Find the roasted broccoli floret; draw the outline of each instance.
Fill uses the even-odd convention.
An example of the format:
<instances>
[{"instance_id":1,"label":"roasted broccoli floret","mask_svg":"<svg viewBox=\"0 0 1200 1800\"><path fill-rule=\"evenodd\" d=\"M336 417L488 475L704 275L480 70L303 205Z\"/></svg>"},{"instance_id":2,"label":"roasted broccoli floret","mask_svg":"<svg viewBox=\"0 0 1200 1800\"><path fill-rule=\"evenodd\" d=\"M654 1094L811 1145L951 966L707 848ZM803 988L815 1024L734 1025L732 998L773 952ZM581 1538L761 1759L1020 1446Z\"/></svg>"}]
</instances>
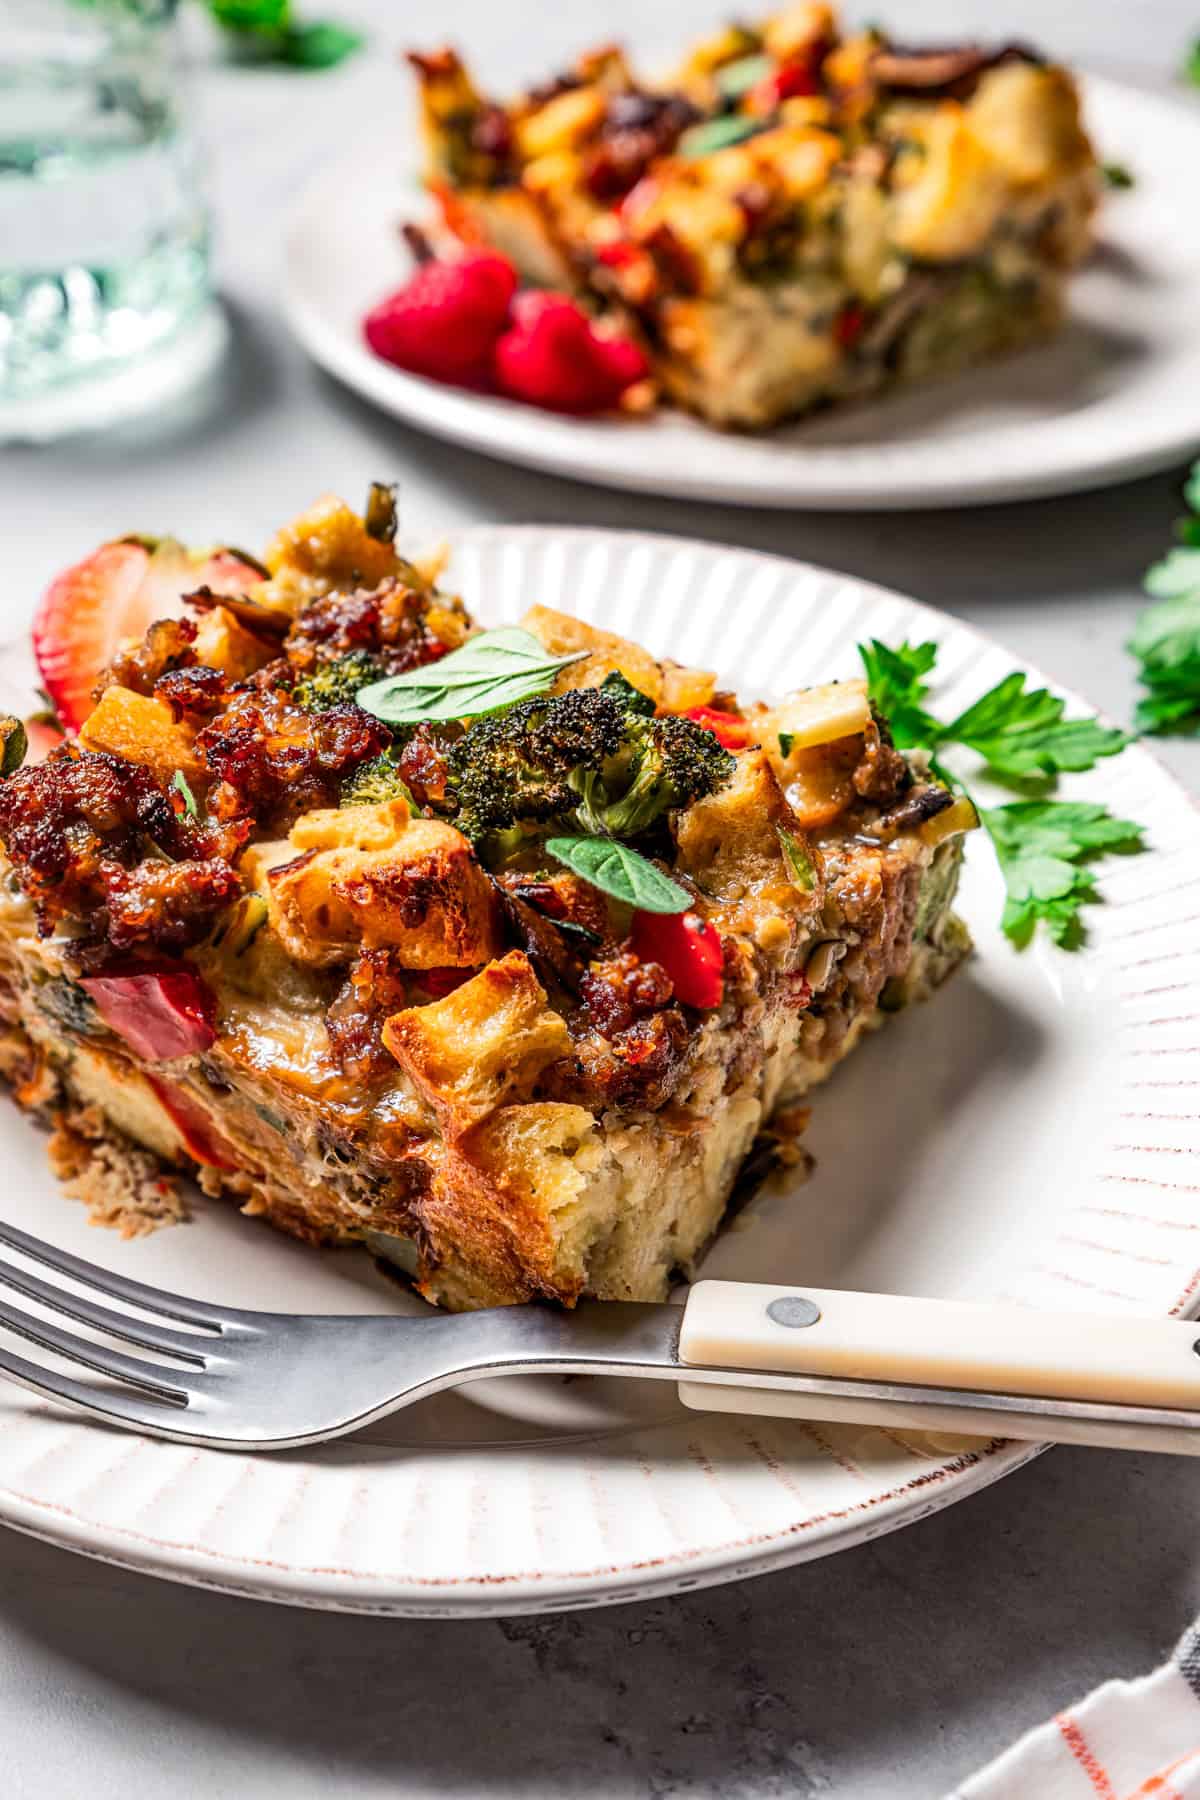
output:
<instances>
[{"instance_id":1,"label":"roasted broccoli floret","mask_svg":"<svg viewBox=\"0 0 1200 1800\"><path fill-rule=\"evenodd\" d=\"M343 807L383 803L397 798L405 798L414 811L418 810L412 795L398 771L398 751L394 746L359 766L342 785L339 804Z\"/></svg>"},{"instance_id":2,"label":"roasted broccoli floret","mask_svg":"<svg viewBox=\"0 0 1200 1800\"><path fill-rule=\"evenodd\" d=\"M602 776L598 794L594 786L588 791L586 811L595 817L586 827L614 837L635 837L647 830L662 813L685 806L715 791L728 779L734 767L734 758L709 730L684 717L670 714L647 718L631 717L627 731L627 784L623 789ZM580 822L585 823L584 808L580 808Z\"/></svg>"},{"instance_id":3,"label":"roasted broccoli floret","mask_svg":"<svg viewBox=\"0 0 1200 1800\"><path fill-rule=\"evenodd\" d=\"M360 689L379 679L384 671L378 660L365 650L355 650L322 665L297 680L292 689L292 696L298 704L311 711L325 711L335 706L355 702Z\"/></svg>"},{"instance_id":4,"label":"roasted broccoli floret","mask_svg":"<svg viewBox=\"0 0 1200 1800\"><path fill-rule=\"evenodd\" d=\"M652 702L622 678L603 685L525 701L475 722L449 752L450 782L456 805L455 823L476 842L504 833L528 831L552 821L594 835L636 837L649 830L663 814L712 792L730 775L734 760L709 731L680 716L653 717Z\"/></svg>"},{"instance_id":5,"label":"roasted broccoli floret","mask_svg":"<svg viewBox=\"0 0 1200 1800\"><path fill-rule=\"evenodd\" d=\"M510 828L562 818L574 810L580 796L571 779L578 771L601 767L621 749L626 715L617 701L596 689L580 689L521 702L475 721L449 751L450 782L457 809L455 823L476 841Z\"/></svg>"}]
</instances>

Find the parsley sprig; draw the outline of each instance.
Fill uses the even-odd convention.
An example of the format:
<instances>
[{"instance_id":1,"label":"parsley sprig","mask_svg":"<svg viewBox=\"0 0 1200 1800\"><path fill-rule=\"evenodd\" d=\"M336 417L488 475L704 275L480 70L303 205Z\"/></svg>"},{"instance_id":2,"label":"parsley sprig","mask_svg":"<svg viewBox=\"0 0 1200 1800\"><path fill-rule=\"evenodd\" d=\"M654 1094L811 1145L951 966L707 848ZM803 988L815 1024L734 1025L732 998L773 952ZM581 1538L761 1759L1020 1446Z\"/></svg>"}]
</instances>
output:
<instances>
[{"instance_id":1,"label":"parsley sprig","mask_svg":"<svg viewBox=\"0 0 1200 1800\"><path fill-rule=\"evenodd\" d=\"M1099 898L1087 859L1106 851L1133 851L1141 848L1139 828L1129 821L1113 818L1102 804L1053 800L1017 802L982 813L1006 882L1006 902L1001 924L1006 934L1019 945L1028 942L1039 921L1044 922L1055 941L1070 949L1082 940L1081 906Z\"/></svg>"},{"instance_id":2,"label":"parsley sprig","mask_svg":"<svg viewBox=\"0 0 1200 1800\"><path fill-rule=\"evenodd\" d=\"M298 22L293 15L290 0L207 0L208 8L217 23L258 59L313 70L335 66L362 44L362 35L336 21Z\"/></svg>"},{"instance_id":3,"label":"parsley sprig","mask_svg":"<svg viewBox=\"0 0 1200 1800\"><path fill-rule=\"evenodd\" d=\"M889 723L897 748L926 750L939 774L963 787L939 762L938 753L953 746L967 747L982 759L983 775L1025 792L1029 797L992 808L977 808L997 855L1007 893L1001 928L1016 945L1026 945L1040 922L1059 945L1075 949L1083 940L1082 907L1099 898L1090 864L1099 854L1142 849L1139 826L1112 816L1102 804L1053 799L1058 774L1088 770L1100 759L1118 753L1129 740L1123 732L1092 719L1066 720L1063 701L1046 689L1027 688L1024 673L1012 672L950 722L939 720L927 705L938 649L932 642L891 647L874 640L859 647L872 700Z\"/></svg>"},{"instance_id":4,"label":"parsley sprig","mask_svg":"<svg viewBox=\"0 0 1200 1800\"><path fill-rule=\"evenodd\" d=\"M1141 613L1127 647L1140 665L1140 679L1146 690L1135 711L1135 724L1146 734L1195 735L1200 729L1200 466L1197 462L1183 491L1190 513L1177 525L1178 544L1148 570L1143 585L1155 603Z\"/></svg>"}]
</instances>

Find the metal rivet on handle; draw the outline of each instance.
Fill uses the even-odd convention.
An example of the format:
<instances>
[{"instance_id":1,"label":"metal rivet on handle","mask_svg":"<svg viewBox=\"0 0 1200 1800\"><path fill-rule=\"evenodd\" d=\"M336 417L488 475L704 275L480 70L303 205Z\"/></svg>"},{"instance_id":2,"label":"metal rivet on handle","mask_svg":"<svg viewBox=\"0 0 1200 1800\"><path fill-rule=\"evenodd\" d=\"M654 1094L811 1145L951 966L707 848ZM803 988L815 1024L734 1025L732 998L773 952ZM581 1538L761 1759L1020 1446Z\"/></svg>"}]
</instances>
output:
<instances>
[{"instance_id":1,"label":"metal rivet on handle","mask_svg":"<svg viewBox=\"0 0 1200 1800\"><path fill-rule=\"evenodd\" d=\"M800 1296L783 1296L772 1301L767 1307L767 1314L774 1322L787 1327L806 1327L814 1324L821 1319L821 1310L812 1299Z\"/></svg>"}]
</instances>

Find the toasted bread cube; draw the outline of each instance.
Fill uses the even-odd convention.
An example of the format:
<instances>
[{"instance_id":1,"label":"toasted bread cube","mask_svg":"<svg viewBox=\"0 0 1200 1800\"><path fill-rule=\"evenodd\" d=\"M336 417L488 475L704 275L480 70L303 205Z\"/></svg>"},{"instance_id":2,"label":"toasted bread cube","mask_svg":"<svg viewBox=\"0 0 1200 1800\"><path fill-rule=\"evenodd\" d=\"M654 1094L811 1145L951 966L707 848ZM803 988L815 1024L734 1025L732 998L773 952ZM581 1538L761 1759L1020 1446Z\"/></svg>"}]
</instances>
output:
<instances>
[{"instance_id":1,"label":"toasted bread cube","mask_svg":"<svg viewBox=\"0 0 1200 1800\"><path fill-rule=\"evenodd\" d=\"M362 850L386 849L395 845L407 830L412 816L411 807L402 795L387 801L353 806L314 810L299 817L290 830L289 841L296 851L354 848Z\"/></svg>"},{"instance_id":2,"label":"toasted bread cube","mask_svg":"<svg viewBox=\"0 0 1200 1800\"><path fill-rule=\"evenodd\" d=\"M520 624L536 637L552 655L564 655L583 650L590 654L562 670L555 683L556 691L599 685L608 674L617 670L642 692L658 703L662 696L663 678L659 664L645 649L618 635L595 627L577 617L538 605L528 609Z\"/></svg>"},{"instance_id":3,"label":"toasted bread cube","mask_svg":"<svg viewBox=\"0 0 1200 1800\"><path fill-rule=\"evenodd\" d=\"M564 1020L553 1011L525 953L515 949L439 1001L393 1014L384 1027L383 1041L401 1067L438 1113L447 1136L459 1136L504 1103L527 1096L540 1073L551 1063L571 1053L572 1041Z\"/></svg>"},{"instance_id":4,"label":"toasted bread cube","mask_svg":"<svg viewBox=\"0 0 1200 1800\"><path fill-rule=\"evenodd\" d=\"M500 948L493 886L462 834L444 822L408 818L402 801L311 815L299 822L300 840L335 839L331 847L302 849L299 855L266 871L272 926L294 960L316 967L333 965L358 947L395 949L407 968L471 967L490 960Z\"/></svg>"},{"instance_id":5,"label":"toasted bread cube","mask_svg":"<svg viewBox=\"0 0 1200 1800\"><path fill-rule=\"evenodd\" d=\"M508 1283L528 1296L544 1291L561 1300L575 1300L587 1279L587 1250L612 1227L613 1165L596 1122L586 1107L536 1101L499 1108L452 1147L444 1165L457 1193L447 1184L425 1207L426 1230L434 1216L452 1241L470 1249L468 1267L479 1259L480 1239L495 1258L505 1258Z\"/></svg>"},{"instance_id":6,"label":"toasted bread cube","mask_svg":"<svg viewBox=\"0 0 1200 1800\"><path fill-rule=\"evenodd\" d=\"M1090 162L1093 151L1081 123L1078 89L1063 69L1014 61L985 72L966 110L971 129L1013 182L1029 184L1052 181L1061 171Z\"/></svg>"},{"instance_id":7,"label":"toasted bread cube","mask_svg":"<svg viewBox=\"0 0 1200 1800\"><path fill-rule=\"evenodd\" d=\"M433 1300L454 1306L490 1304L498 1290L517 1302L545 1293L570 1303L583 1290L589 1246L610 1226L614 1184L601 1134L593 1117L583 1107L546 1101L503 1106L454 1144L446 1146L420 1210L424 1233L438 1248L438 1263L421 1289Z\"/></svg>"},{"instance_id":8,"label":"toasted bread cube","mask_svg":"<svg viewBox=\"0 0 1200 1800\"><path fill-rule=\"evenodd\" d=\"M177 771L191 784L201 782L205 769L195 751L193 730L177 719L168 703L116 684L105 689L80 732L80 743L87 749L106 752L150 768L161 782L169 785Z\"/></svg>"},{"instance_id":9,"label":"toasted bread cube","mask_svg":"<svg viewBox=\"0 0 1200 1800\"><path fill-rule=\"evenodd\" d=\"M462 1152L499 1187L517 1194L544 1215L553 1216L560 1229L570 1223L570 1214L603 1156L596 1119L582 1106L555 1102L529 1102L499 1108L473 1131Z\"/></svg>"},{"instance_id":10,"label":"toasted bread cube","mask_svg":"<svg viewBox=\"0 0 1200 1800\"><path fill-rule=\"evenodd\" d=\"M194 649L197 660L207 666L220 669L231 682L241 680L256 672L277 654L277 648L249 630L226 607L216 606L198 619Z\"/></svg>"},{"instance_id":11,"label":"toasted bread cube","mask_svg":"<svg viewBox=\"0 0 1200 1800\"><path fill-rule=\"evenodd\" d=\"M559 150L575 148L593 133L604 119L606 99L600 87L571 87L550 99L518 123L516 130L517 147L524 158L531 159Z\"/></svg>"},{"instance_id":12,"label":"toasted bread cube","mask_svg":"<svg viewBox=\"0 0 1200 1800\"><path fill-rule=\"evenodd\" d=\"M705 83L723 65L758 51L761 47L758 36L745 27L737 24L726 24L692 46L680 77L682 81L704 79Z\"/></svg>"},{"instance_id":13,"label":"toasted bread cube","mask_svg":"<svg viewBox=\"0 0 1200 1800\"><path fill-rule=\"evenodd\" d=\"M695 877L708 893L732 882L748 887L765 864L774 865L779 857L776 825L790 823L786 804L764 750L754 747L736 754L732 778L713 794L692 804L678 815L676 825L679 868Z\"/></svg>"},{"instance_id":14,"label":"toasted bread cube","mask_svg":"<svg viewBox=\"0 0 1200 1800\"><path fill-rule=\"evenodd\" d=\"M972 130L962 107L950 100L937 108L916 132L919 151L902 152L897 165L897 187L893 208L893 238L901 251L931 261L952 261L976 254L993 231L1009 196L1005 173L989 149Z\"/></svg>"},{"instance_id":15,"label":"toasted bread cube","mask_svg":"<svg viewBox=\"0 0 1200 1800\"><path fill-rule=\"evenodd\" d=\"M751 937L767 954L784 962L796 946L800 927L822 904L823 889L818 862L784 796L763 748L755 747L737 754L734 776L722 789L682 811L677 818L678 869L691 875L710 903L709 912L719 929ZM798 886L780 831L790 834L800 861L812 869L811 885Z\"/></svg>"},{"instance_id":16,"label":"toasted bread cube","mask_svg":"<svg viewBox=\"0 0 1200 1800\"><path fill-rule=\"evenodd\" d=\"M336 495L326 494L273 537L265 558L272 580L257 594L264 602L294 613L311 600L335 589L372 588L401 570L401 561L390 543L369 536L361 517Z\"/></svg>"},{"instance_id":17,"label":"toasted bread cube","mask_svg":"<svg viewBox=\"0 0 1200 1800\"><path fill-rule=\"evenodd\" d=\"M837 36L836 22L830 6L809 0L800 0L768 18L763 32L764 45L770 55L780 61L789 61L811 47L833 43Z\"/></svg>"},{"instance_id":18,"label":"toasted bread cube","mask_svg":"<svg viewBox=\"0 0 1200 1800\"><path fill-rule=\"evenodd\" d=\"M685 712L697 707L711 705L717 684L717 678L713 672L691 668L671 662L661 664L662 688L659 704L663 712Z\"/></svg>"}]
</instances>

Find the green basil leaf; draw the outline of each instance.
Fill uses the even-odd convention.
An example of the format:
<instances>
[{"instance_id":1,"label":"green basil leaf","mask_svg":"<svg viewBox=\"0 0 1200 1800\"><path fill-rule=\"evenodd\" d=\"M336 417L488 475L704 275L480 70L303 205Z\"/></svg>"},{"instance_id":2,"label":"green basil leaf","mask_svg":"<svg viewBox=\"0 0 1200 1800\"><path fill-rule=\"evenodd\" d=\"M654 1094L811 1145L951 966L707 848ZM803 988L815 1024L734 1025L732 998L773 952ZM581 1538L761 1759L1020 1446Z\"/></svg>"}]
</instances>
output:
<instances>
[{"instance_id":1,"label":"green basil leaf","mask_svg":"<svg viewBox=\"0 0 1200 1800\"><path fill-rule=\"evenodd\" d=\"M356 697L359 705L388 724L413 724L425 721L447 721L479 716L547 691L561 669L589 654L583 650L563 656L552 656L533 635L519 627L509 626L479 634L439 661L386 678L360 689Z\"/></svg>"},{"instance_id":2,"label":"green basil leaf","mask_svg":"<svg viewBox=\"0 0 1200 1800\"><path fill-rule=\"evenodd\" d=\"M664 914L685 912L692 904L691 895L646 858L615 839L583 836L549 838L544 849L557 861L601 891L639 910Z\"/></svg>"},{"instance_id":3,"label":"green basil leaf","mask_svg":"<svg viewBox=\"0 0 1200 1800\"><path fill-rule=\"evenodd\" d=\"M734 100L739 99L771 74L775 67L774 59L766 53L745 55L720 66L715 72L713 79L718 90L724 98Z\"/></svg>"},{"instance_id":4,"label":"green basil leaf","mask_svg":"<svg viewBox=\"0 0 1200 1800\"><path fill-rule=\"evenodd\" d=\"M790 732L779 732L778 739L780 754L785 759L790 757L794 742L795 734Z\"/></svg>"},{"instance_id":5,"label":"green basil leaf","mask_svg":"<svg viewBox=\"0 0 1200 1800\"><path fill-rule=\"evenodd\" d=\"M782 826L776 825L776 831L790 880L802 892L812 892L816 882L816 872L808 853L793 834Z\"/></svg>"},{"instance_id":6,"label":"green basil leaf","mask_svg":"<svg viewBox=\"0 0 1200 1800\"><path fill-rule=\"evenodd\" d=\"M742 114L729 114L700 123L684 132L678 141L678 154L690 159L703 157L752 137L765 128L765 121Z\"/></svg>"}]
</instances>

